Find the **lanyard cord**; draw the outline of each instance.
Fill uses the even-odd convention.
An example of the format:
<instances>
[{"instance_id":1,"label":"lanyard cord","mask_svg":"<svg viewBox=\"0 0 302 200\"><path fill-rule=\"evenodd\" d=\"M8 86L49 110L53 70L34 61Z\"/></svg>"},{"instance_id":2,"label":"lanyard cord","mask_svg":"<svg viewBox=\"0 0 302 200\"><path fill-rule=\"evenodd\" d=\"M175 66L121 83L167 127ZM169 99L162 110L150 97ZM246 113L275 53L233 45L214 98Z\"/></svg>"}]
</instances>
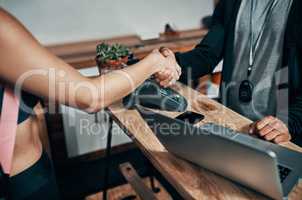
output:
<instances>
[{"instance_id":1,"label":"lanyard cord","mask_svg":"<svg viewBox=\"0 0 302 200\"><path fill-rule=\"evenodd\" d=\"M254 46L254 30L253 23L254 25L253 15L254 9L255 11L254 4L254 0L250 0L251 4L250 13L250 25L249 23L250 29L250 33L249 37L250 43L249 62L249 65L247 75L248 79L250 77L254 66L255 54L257 47L258 46L263 34L265 26L268 22L269 21L267 21L272 12L272 11L275 6L277 2L276 0L272 0L272 1L268 9L266 18L264 22L264 24L259 34L256 39L255 49Z\"/></svg>"},{"instance_id":2,"label":"lanyard cord","mask_svg":"<svg viewBox=\"0 0 302 200\"><path fill-rule=\"evenodd\" d=\"M249 65L247 75L248 79L249 78L252 72L253 67L254 63L254 54L253 43L254 39L253 32L253 22L252 15L254 8L253 10L254 0L250 0L251 3L250 18L250 46L249 61Z\"/></svg>"}]
</instances>

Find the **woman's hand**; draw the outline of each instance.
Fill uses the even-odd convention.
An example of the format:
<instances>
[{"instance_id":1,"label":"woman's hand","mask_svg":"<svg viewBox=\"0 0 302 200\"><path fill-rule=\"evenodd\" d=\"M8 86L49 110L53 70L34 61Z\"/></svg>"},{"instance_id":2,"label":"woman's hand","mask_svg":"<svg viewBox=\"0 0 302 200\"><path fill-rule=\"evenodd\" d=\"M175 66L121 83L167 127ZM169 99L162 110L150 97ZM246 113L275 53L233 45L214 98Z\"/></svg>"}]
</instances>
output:
<instances>
[{"instance_id":1,"label":"woman's hand","mask_svg":"<svg viewBox=\"0 0 302 200\"><path fill-rule=\"evenodd\" d=\"M164 71L156 74L156 79L160 84L161 86L166 87L170 86L176 83L176 81L180 79L181 73L182 73L181 68L178 64L176 60L176 58L174 54L170 49L164 47L160 49L160 52L166 57L168 62L166 67Z\"/></svg>"},{"instance_id":2,"label":"woman's hand","mask_svg":"<svg viewBox=\"0 0 302 200\"><path fill-rule=\"evenodd\" d=\"M153 69L154 70L154 74L157 73L163 73L165 71L168 64L168 60L163 54L162 55L158 49L154 49L150 54L143 59L143 61L147 62Z\"/></svg>"},{"instance_id":3,"label":"woman's hand","mask_svg":"<svg viewBox=\"0 0 302 200\"><path fill-rule=\"evenodd\" d=\"M287 127L282 121L272 116L268 116L263 119L252 124L250 128L250 134L256 134L268 141L273 141L273 142L278 144L288 142L291 140L291 136Z\"/></svg>"},{"instance_id":4,"label":"woman's hand","mask_svg":"<svg viewBox=\"0 0 302 200\"><path fill-rule=\"evenodd\" d=\"M166 48L161 48L161 50L155 49L143 60L149 63L153 68L154 66L154 72L156 79L161 86L166 87L173 85L179 78L181 74L181 69L179 65L177 64L176 59L174 53L170 50Z\"/></svg>"}]
</instances>

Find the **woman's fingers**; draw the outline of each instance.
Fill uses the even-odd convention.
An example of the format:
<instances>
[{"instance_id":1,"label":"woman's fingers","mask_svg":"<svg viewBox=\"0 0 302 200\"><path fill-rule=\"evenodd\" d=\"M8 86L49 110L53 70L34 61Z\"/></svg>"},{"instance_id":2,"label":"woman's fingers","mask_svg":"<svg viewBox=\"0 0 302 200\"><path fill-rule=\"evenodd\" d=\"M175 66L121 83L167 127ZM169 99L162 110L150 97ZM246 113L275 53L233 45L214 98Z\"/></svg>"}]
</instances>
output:
<instances>
[{"instance_id":1,"label":"woman's fingers","mask_svg":"<svg viewBox=\"0 0 302 200\"><path fill-rule=\"evenodd\" d=\"M163 87L168 87L171 83L173 81L173 77L171 75L169 78L165 80L160 82L160 85Z\"/></svg>"},{"instance_id":2,"label":"woman's fingers","mask_svg":"<svg viewBox=\"0 0 302 200\"><path fill-rule=\"evenodd\" d=\"M178 64L177 62L176 64L176 70L178 74L178 77L180 77L182 73L182 69L181 68Z\"/></svg>"},{"instance_id":3,"label":"woman's fingers","mask_svg":"<svg viewBox=\"0 0 302 200\"><path fill-rule=\"evenodd\" d=\"M168 78L169 78L170 74L169 76L169 73L167 69L164 69L158 73L155 74L155 77L158 81L159 79L159 82Z\"/></svg>"},{"instance_id":4,"label":"woman's fingers","mask_svg":"<svg viewBox=\"0 0 302 200\"><path fill-rule=\"evenodd\" d=\"M152 53L160 53L160 50L158 49L153 49Z\"/></svg>"}]
</instances>

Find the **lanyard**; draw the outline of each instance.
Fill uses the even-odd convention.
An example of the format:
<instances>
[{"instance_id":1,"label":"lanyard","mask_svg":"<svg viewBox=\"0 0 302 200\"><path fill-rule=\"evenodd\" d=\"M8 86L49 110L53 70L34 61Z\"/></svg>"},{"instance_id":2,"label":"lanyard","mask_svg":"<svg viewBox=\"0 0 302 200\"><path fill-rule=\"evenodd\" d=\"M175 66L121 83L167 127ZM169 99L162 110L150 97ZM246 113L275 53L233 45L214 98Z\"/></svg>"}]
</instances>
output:
<instances>
[{"instance_id":1,"label":"lanyard","mask_svg":"<svg viewBox=\"0 0 302 200\"><path fill-rule=\"evenodd\" d=\"M249 65L247 74L248 78L249 78L252 72L253 67L254 63L254 52L253 43L254 39L253 30L253 18L252 14L254 9L253 6L254 8L254 0L250 0L251 4L250 17L250 25L249 23L250 29L250 36L249 34L250 40L250 46L249 61Z\"/></svg>"},{"instance_id":2,"label":"lanyard","mask_svg":"<svg viewBox=\"0 0 302 200\"><path fill-rule=\"evenodd\" d=\"M249 65L247 75L248 79L251 76L254 65L255 56L255 52L258 46L259 42L262 37L264 30L266 23L267 25L267 20L268 18L271 14L273 9L276 4L276 0L272 0L272 2L267 12L266 18L259 34L257 37L255 48L254 47L254 30L253 26L254 22L253 18L254 6L254 0L250 0L251 5L250 12L250 20L249 24L250 28L250 33L249 38L250 42L249 59Z\"/></svg>"}]
</instances>

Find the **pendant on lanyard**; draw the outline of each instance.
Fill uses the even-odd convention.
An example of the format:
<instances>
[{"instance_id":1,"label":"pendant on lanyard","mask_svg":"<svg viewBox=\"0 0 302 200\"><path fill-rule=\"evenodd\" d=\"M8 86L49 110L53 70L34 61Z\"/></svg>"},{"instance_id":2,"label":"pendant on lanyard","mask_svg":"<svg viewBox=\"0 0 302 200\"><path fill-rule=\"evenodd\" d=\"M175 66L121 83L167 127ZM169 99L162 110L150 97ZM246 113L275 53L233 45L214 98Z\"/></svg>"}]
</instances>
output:
<instances>
[{"instance_id":1,"label":"pendant on lanyard","mask_svg":"<svg viewBox=\"0 0 302 200\"><path fill-rule=\"evenodd\" d=\"M250 77L253 69L254 61L254 52L253 43L254 39L253 32L253 21L252 16L253 10L254 0L251 0L250 22L250 36L249 34L250 42L250 46L249 61L249 65L247 75L247 79L241 82L239 89L239 100L244 103L250 103L252 100L253 93L254 87L253 83L249 80Z\"/></svg>"}]
</instances>

